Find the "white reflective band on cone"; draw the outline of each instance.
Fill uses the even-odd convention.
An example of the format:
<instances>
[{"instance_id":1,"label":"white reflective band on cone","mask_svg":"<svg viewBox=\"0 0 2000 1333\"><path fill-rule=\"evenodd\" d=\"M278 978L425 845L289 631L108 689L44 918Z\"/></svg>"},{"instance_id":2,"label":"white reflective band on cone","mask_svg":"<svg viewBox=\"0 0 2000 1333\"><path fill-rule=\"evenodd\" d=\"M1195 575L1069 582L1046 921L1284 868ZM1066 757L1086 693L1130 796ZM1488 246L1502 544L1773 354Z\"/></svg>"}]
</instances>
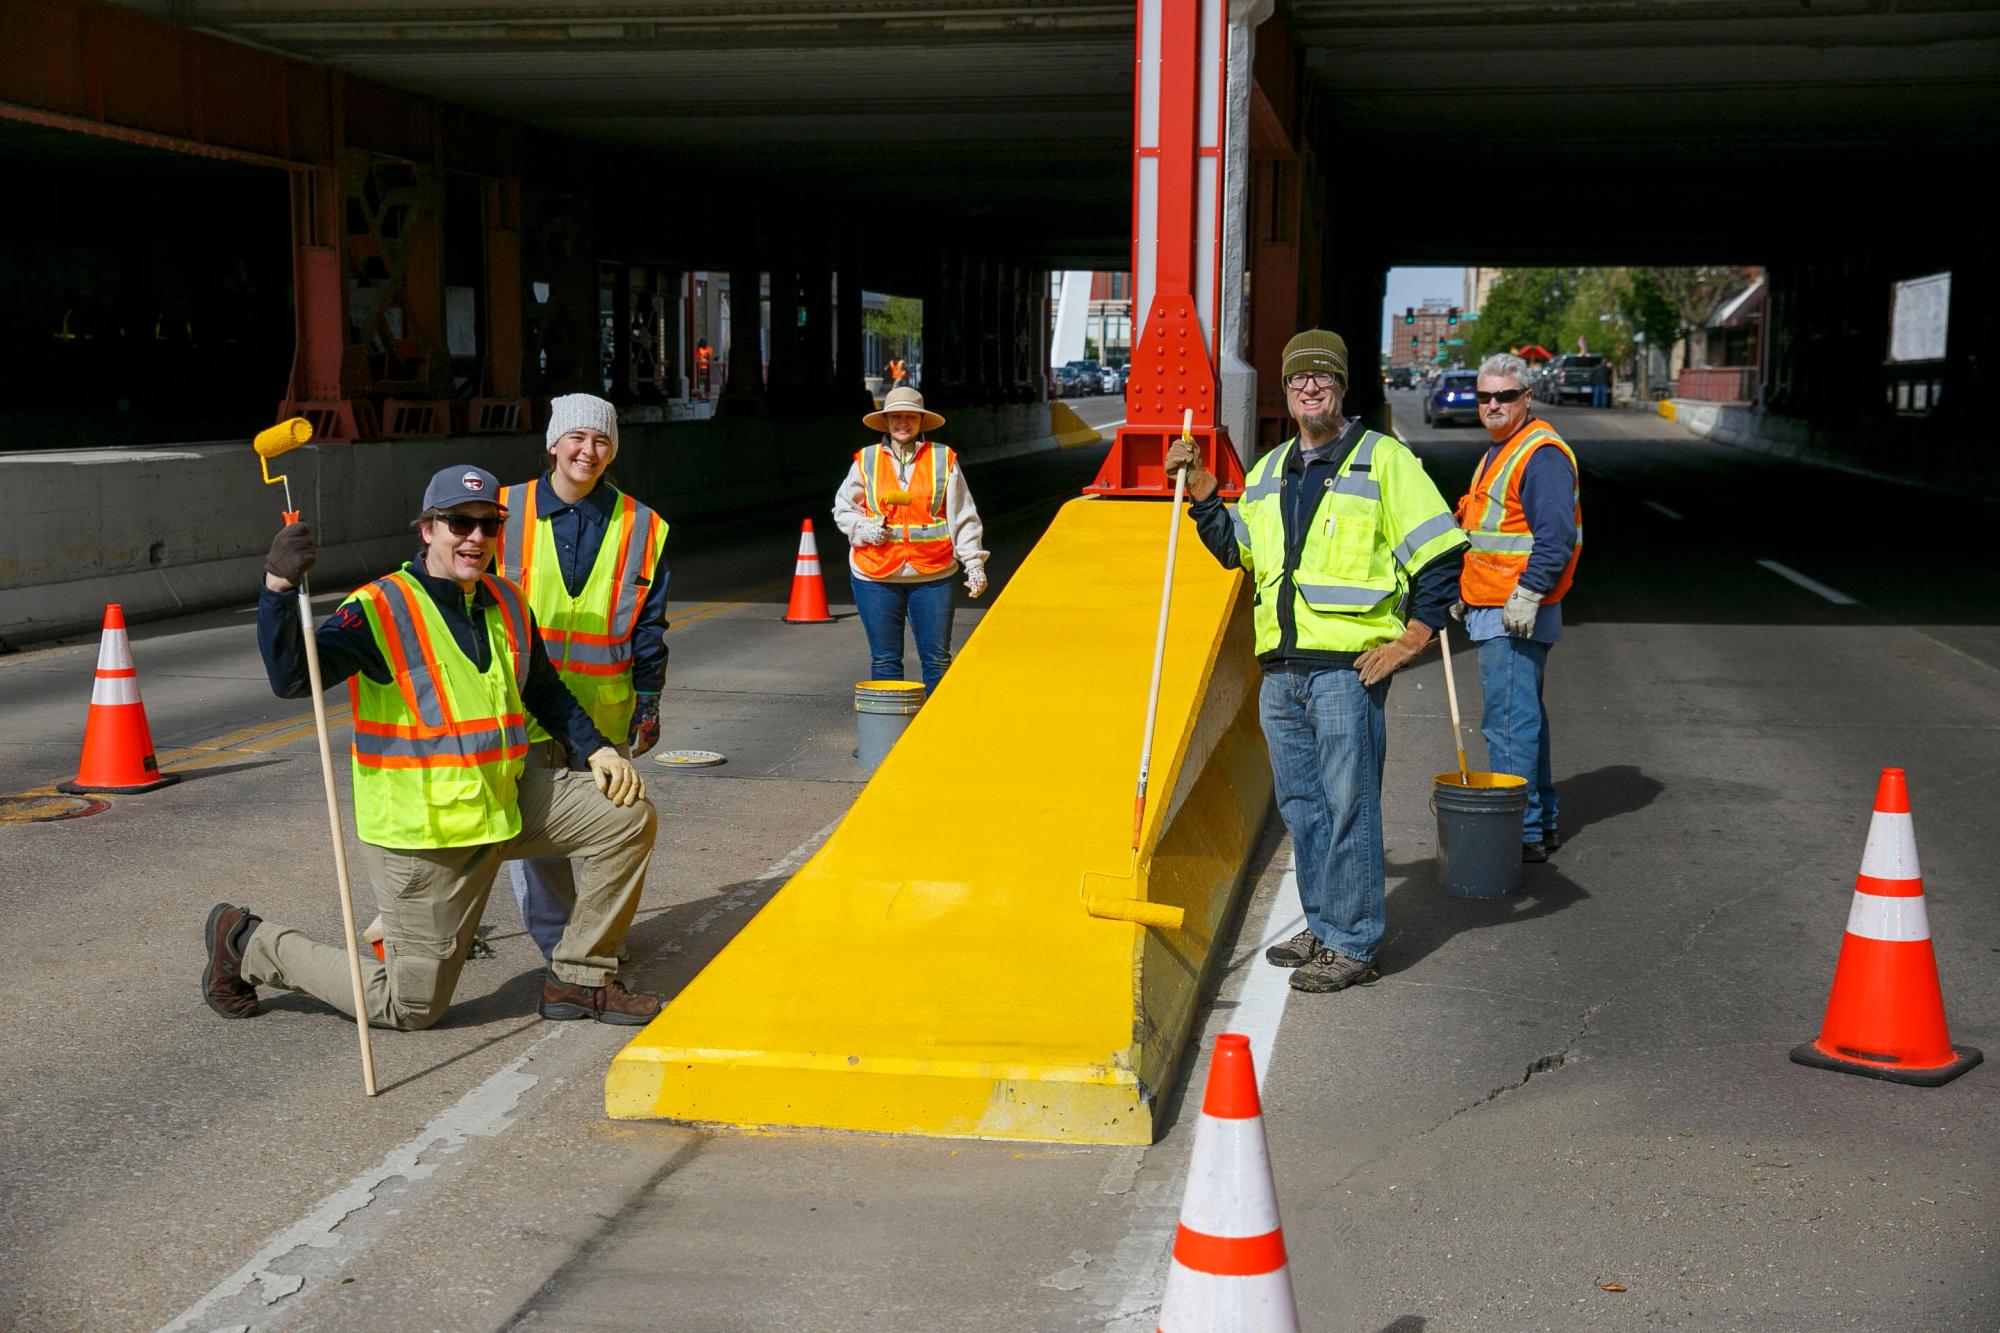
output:
<instances>
[{"instance_id":1,"label":"white reflective band on cone","mask_svg":"<svg viewBox=\"0 0 2000 1333\"><path fill-rule=\"evenodd\" d=\"M134 668L127 632L121 629L106 631L101 637L99 659L97 665L98 670L130 670Z\"/></svg>"},{"instance_id":2,"label":"white reflective band on cone","mask_svg":"<svg viewBox=\"0 0 2000 1333\"><path fill-rule=\"evenodd\" d=\"M1198 1123L1190 1177L1181 1213L1181 1223L1193 1231L1216 1237L1260 1237L1278 1229L1280 1223L1261 1118L1225 1119L1204 1115Z\"/></svg>"},{"instance_id":3,"label":"white reflective band on cone","mask_svg":"<svg viewBox=\"0 0 2000 1333\"><path fill-rule=\"evenodd\" d=\"M1871 878L1890 880L1917 879L1921 877L1911 814L1875 812L1873 816L1864 852L1860 873Z\"/></svg>"},{"instance_id":4,"label":"white reflective band on cone","mask_svg":"<svg viewBox=\"0 0 2000 1333\"><path fill-rule=\"evenodd\" d=\"M816 558L800 558L795 565L795 575L807 575L818 576L821 572L819 564Z\"/></svg>"},{"instance_id":5,"label":"white reflective band on cone","mask_svg":"<svg viewBox=\"0 0 2000 1333\"><path fill-rule=\"evenodd\" d=\"M1857 892L1854 897L1846 932L1865 939L1889 942L1928 941L1931 937L1923 896L1888 896Z\"/></svg>"},{"instance_id":6,"label":"white reflective band on cone","mask_svg":"<svg viewBox=\"0 0 2000 1333\"><path fill-rule=\"evenodd\" d=\"M91 705L135 705L142 703L136 676L98 676L94 682Z\"/></svg>"},{"instance_id":7,"label":"white reflective band on cone","mask_svg":"<svg viewBox=\"0 0 2000 1333\"><path fill-rule=\"evenodd\" d=\"M801 557L817 556L815 534L809 530L801 534L799 553Z\"/></svg>"},{"instance_id":8,"label":"white reflective band on cone","mask_svg":"<svg viewBox=\"0 0 2000 1333\"><path fill-rule=\"evenodd\" d=\"M1160 1333L1298 1333L1295 1302L1288 1268L1253 1277L1222 1277L1196 1273L1175 1262L1170 1268L1159 1327Z\"/></svg>"}]
</instances>

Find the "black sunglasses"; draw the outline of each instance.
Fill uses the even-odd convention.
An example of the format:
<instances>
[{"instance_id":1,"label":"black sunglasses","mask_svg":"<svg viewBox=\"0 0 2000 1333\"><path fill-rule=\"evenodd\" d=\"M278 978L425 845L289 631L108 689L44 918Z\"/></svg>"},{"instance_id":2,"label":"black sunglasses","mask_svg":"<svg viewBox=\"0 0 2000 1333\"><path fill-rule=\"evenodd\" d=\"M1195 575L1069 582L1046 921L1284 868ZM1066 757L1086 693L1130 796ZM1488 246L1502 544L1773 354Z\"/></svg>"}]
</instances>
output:
<instances>
[{"instance_id":1,"label":"black sunglasses","mask_svg":"<svg viewBox=\"0 0 2000 1333\"><path fill-rule=\"evenodd\" d=\"M480 518L450 513L439 513L434 516L435 521L442 521L454 535L460 537L468 536L476 529L489 538L501 535L505 520L497 517Z\"/></svg>"},{"instance_id":2,"label":"black sunglasses","mask_svg":"<svg viewBox=\"0 0 2000 1333\"><path fill-rule=\"evenodd\" d=\"M1507 390L1490 392L1486 391L1475 391L1474 395L1476 403L1483 405L1491 401L1497 401L1502 404L1510 404L1520 399L1528 391L1520 387Z\"/></svg>"}]
</instances>

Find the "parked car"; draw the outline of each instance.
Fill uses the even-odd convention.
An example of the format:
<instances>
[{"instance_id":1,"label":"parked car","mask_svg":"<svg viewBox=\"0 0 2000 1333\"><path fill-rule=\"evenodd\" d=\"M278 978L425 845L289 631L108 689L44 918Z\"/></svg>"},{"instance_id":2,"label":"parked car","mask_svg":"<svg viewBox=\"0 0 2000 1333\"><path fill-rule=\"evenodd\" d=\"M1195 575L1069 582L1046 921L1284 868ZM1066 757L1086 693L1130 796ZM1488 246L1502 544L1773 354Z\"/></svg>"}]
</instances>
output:
<instances>
[{"instance_id":1,"label":"parked car","mask_svg":"<svg viewBox=\"0 0 2000 1333\"><path fill-rule=\"evenodd\" d=\"M1449 422L1478 423L1479 416L1474 394L1477 376L1473 371L1448 371L1440 377L1436 386L1425 399L1423 416L1426 425L1441 425Z\"/></svg>"},{"instance_id":2,"label":"parked car","mask_svg":"<svg viewBox=\"0 0 2000 1333\"><path fill-rule=\"evenodd\" d=\"M1551 403L1556 401L1555 393L1560 380L1560 374L1567 357L1558 355L1543 365L1532 384L1532 397L1536 402Z\"/></svg>"},{"instance_id":3,"label":"parked car","mask_svg":"<svg viewBox=\"0 0 2000 1333\"><path fill-rule=\"evenodd\" d=\"M1390 368L1388 381L1389 387L1393 389L1410 389L1413 385L1412 367L1407 366L1399 366Z\"/></svg>"},{"instance_id":4,"label":"parked car","mask_svg":"<svg viewBox=\"0 0 2000 1333\"><path fill-rule=\"evenodd\" d=\"M1065 363L1062 372L1062 389L1064 397L1096 395L1102 392L1102 367L1095 360L1079 359Z\"/></svg>"},{"instance_id":5,"label":"parked car","mask_svg":"<svg viewBox=\"0 0 2000 1333\"><path fill-rule=\"evenodd\" d=\"M1124 381L1124 376L1122 368L1110 367L1104 367L1100 375L1100 388L1101 392L1108 395L1122 392Z\"/></svg>"},{"instance_id":6,"label":"parked car","mask_svg":"<svg viewBox=\"0 0 2000 1333\"><path fill-rule=\"evenodd\" d=\"M1550 384L1548 401L1560 404L1572 402L1590 404L1599 384L1609 387L1610 368L1604 355L1579 353L1562 357L1559 372L1544 377Z\"/></svg>"}]
</instances>

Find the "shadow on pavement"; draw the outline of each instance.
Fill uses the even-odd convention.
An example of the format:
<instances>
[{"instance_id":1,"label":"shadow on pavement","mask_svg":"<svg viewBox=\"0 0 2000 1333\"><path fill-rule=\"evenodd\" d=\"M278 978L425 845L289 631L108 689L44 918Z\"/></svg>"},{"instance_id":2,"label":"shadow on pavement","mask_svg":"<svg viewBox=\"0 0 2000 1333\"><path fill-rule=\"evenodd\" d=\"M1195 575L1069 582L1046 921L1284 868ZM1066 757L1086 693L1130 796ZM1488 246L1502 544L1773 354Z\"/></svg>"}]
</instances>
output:
<instances>
[{"instance_id":1,"label":"shadow on pavement","mask_svg":"<svg viewBox=\"0 0 2000 1333\"><path fill-rule=\"evenodd\" d=\"M1557 785L1562 835L1565 842L1572 841L1583 829L1644 808L1664 792L1666 785L1632 765L1610 765L1563 780Z\"/></svg>"},{"instance_id":2,"label":"shadow on pavement","mask_svg":"<svg viewBox=\"0 0 2000 1333\"><path fill-rule=\"evenodd\" d=\"M1388 879L1404 878L1388 893L1388 932L1378 958L1385 976L1407 971L1458 934L1465 931L1512 924L1550 915L1590 896L1587 891L1563 875L1554 862L1525 865L1519 894L1491 900L1462 899L1444 893L1438 886L1434 859L1426 858L1386 865Z\"/></svg>"}]
</instances>

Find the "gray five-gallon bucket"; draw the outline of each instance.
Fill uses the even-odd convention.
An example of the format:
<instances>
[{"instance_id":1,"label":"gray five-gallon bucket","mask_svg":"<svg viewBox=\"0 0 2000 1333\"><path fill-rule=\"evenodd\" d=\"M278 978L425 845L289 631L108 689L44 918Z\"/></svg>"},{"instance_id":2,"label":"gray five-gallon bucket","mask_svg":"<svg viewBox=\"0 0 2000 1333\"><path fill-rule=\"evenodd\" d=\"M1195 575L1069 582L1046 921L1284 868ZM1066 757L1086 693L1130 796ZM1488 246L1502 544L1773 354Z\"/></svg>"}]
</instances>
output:
<instances>
[{"instance_id":1,"label":"gray five-gallon bucket","mask_svg":"<svg viewBox=\"0 0 2000 1333\"><path fill-rule=\"evenodd\" d=\"M871 774L901 736L926 699L922 683L894 680L857 682L854 705L857 718L858 745L857 755L863 774Z\"/></svg>"},{"instance_id":2,"label":"gray five-gallon bucket","mask_svg":"<svg viewBox=\"0 0 2000 1333\"><path fill-rule=\"evenodd\" d=\"M1517 775L1474 772L1467 775L1469 786L1455 771L1435 776L1431 804L1437 820L1437 867L1439 886L1449 895L1470 899L1498 899L1518 892L1522 875L1523 816L1527 797L1526 779Z\"/></svg>"}]
</instances>

